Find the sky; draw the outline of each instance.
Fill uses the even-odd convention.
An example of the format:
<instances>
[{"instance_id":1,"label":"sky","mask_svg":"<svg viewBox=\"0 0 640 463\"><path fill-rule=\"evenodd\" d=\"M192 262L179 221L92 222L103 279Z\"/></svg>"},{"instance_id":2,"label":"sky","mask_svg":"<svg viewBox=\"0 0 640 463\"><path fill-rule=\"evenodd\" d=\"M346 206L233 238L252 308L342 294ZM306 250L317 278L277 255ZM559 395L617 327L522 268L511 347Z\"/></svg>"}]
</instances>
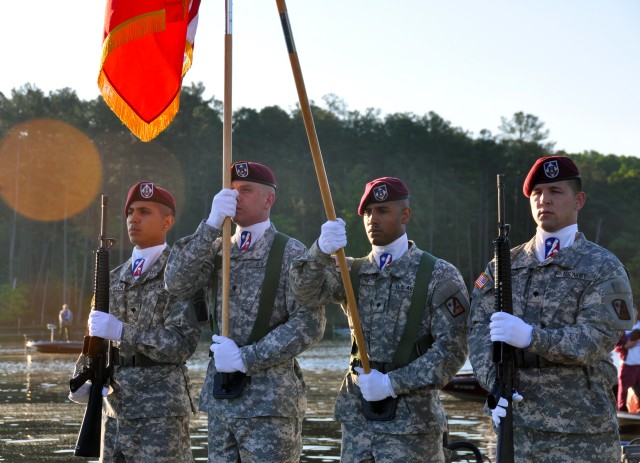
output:
<instances>
[{"instance_id":1,"label":"sky","mask_svg":"<svg viewBox=\"0 0 640 463\"><path fill-rule=\"evenodd\" d=\"M591 150L604 154L640 156L640 1L630 0L288 0L286 4L308 97L315 105L324 106L323 97L332 94L343 100L350 111L380 110L381 116L394 113L436 114L475 137L485 128L497 136L501 120L521 111L538 117L545 125L555 149L575 153ZM99 96L96 82L101 51L105 0L23 0L4 3L0 23L0 92L10 97L11 91L31 82L46 93L67 87L73 89L82 100ZM232 108L260 108L276 105L287 111L294 108L298 99L275 0L238 0L233 3ZM203 82L206 96L223 100L225 1L202 0L193 64L183 83Z\"/></svg>"}]
</instances>

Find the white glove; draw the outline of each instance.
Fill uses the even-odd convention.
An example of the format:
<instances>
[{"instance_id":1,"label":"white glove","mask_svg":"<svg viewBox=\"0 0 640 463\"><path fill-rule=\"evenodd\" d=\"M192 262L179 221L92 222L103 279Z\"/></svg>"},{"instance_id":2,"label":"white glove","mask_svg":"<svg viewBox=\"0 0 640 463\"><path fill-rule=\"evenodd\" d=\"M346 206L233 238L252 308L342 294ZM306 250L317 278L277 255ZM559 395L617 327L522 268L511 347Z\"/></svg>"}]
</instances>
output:
<instances>
[{"instance_id":1,"label":"white glove","mask_svg":"<svg viewBox=\"0 0 640 463\"><path fill-rule=\"evenodd\" d=\"M492 419L495 426L499 427L502 418L506 417L506 408L508 407L508 403L507 398L501 397L496 407L492 411Z\"/></svg>"},{"instance_id":2,"label":"white glove","mask_svg":"<svg viewBox=\"0 0 640 463\"><path fill-rule=\"evenodd\" d=\"M232 339L223 336L213 335L212 339L213 343L210 347L211 352L214 354L214 359L216 370L220 372L228 373L237 372L235 371L247 372L243 362L240 349Z\"/></svg>"},{"instance_id":3,"label":"white glove","mask_svg":"<svg viewBox=\"0 0 640 463\"><path fill-rule=\"evenodd\" d=\"M521 319L505 312L495 312L491 317L490 329L491 341L499 341L504 342L518 348L526 348L531 344L532 334L532 326L526 323Z\"/></svg>"},{"instance_id":4,"label":"white glove","mask_svg":"<svg viewBox=\"0 0 640 463\"><path fill-rule=\"evenodd\" d=\"M122 335L123 323L111 314L94 310L90 312L89 319L89 335L100 337L104 339L115 341L119 341Z\"/></svg>"},{"instance_id":5,"label":"white glove","mask_svg":"<svg viewBox=\"0 0 640 463\"><path fill-rule=\"evenodd\" d=\"M388 374L384 374L375 369L371 369L370 374L364 374L364 370L360 367L355 367L355 369L359 374L358 383L363 396L367 401L377 401L382 400L390 396L392 397L396 397L389 379Z\"/></svg>"},{"instance_id":6,"label":"white glove","mask_svg":"<svg viewBox=\"0 0 640 463\"><path fill-rule=\"evenodd\" d=\"M74 392L69 392L68 399L76 403L81 404L87 404L90 396L90 391L92 384L89 379ZM109 388L103 386L102 391L102 396L106 397L109 391Z\"/></svg>"},{"instance_id":7,"label":"white glove","mask_svg":"<svg viewBox=\"0 0 640 463\"><path fill-rule=\"evenodd\" d=\"M507 398L501 397L496 407L492 411L492 419L496 427L499 427L502 418L506 416L506 408L508 407L508 403ZM516 391L512 395L512 403L518 403L523 400L523 396Z\"/></svg>"},{"instance_id":8,"label":"white glove","mask_svg":"<svg viewBox=\"0 0 640 463\"><path fill-rule=\"evenodd\" d=\"M220 229L226 217L234 217L236 213L237 199L239 192L233 189L222 189L213 198L210 214L206 222L209 225L217 229Z\"/></svg>"},{"instance_id":9,"label":"white glove","mask_svg":"<svg viewBox=\"0 0 640 463\"><path fill-rule=\"evenodd\" d=\"M318 240L318 245L321 251L327 254L333 254L339 249L345 247L347 243L346 228L346 223L341 219L339 218L334 221L328 221L323 224L321 228L321 234Z\"/></svg>"}]
</instances>

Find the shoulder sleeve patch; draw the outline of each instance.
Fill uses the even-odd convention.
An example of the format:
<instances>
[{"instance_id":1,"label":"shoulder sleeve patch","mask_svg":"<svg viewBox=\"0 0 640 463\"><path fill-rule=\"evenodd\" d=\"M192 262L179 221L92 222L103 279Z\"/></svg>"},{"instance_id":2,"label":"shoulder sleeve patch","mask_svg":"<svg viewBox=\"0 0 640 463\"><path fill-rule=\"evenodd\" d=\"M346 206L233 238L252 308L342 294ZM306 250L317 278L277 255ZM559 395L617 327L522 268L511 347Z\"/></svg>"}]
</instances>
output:
<instances>
[{"instance_id":1,"label":"shoulder sleeve patch","mask_svg":"<svg viewBox=\"0 0 640 463\"><path fill-rule=\"evenodd\" d=\"M483 272L477 279L474 284L477 289L482 290L490 280L490 278Z\"/></svg>"},{"instance_id":2,"label":"shoulder sleeve patch","mask_svg":"<svg viewBox=\"0 0 640 463\"><path fill-rule=\"evenodd\" d=\"M446 307L454 318L464 313L465 313L465 308L456 297L452 297L446 301L445 304Z\"/></svg>"},{"instance_id":3,"label":"shoulder sleeve patch","mask_svg":"<svg viewBox=\"0 0 640 463\"><path fill-rule=\"evenodd\" d=\"M631 315L626 303L625 299L614 299L612 302L613 307L620 320L627 321L631 320Z\"/></svg>"},{"instance_id":4,"label":"shoulder sleeve patch","mask_svg":"<svg viewBox=\"0 0 640 463\"><path fill-rule=\"evenodd\" d=\"M634 315L632 311L633 303L632 298L632 294L629 282L626 277L620 277L600 285L602 292L602 302L612 321L615 329L619 329L630 330L634 323Z\"/></svg>"},{"instance_id":5,"label":"shoulder sleeve patch","mask_svg":"<svg viewBox=\"0 0 640 463\"><path fill-rule=\"evenodd\" d=\"M469 300L466 288L459 283L456 278L444 281L435 288L431 303L434 308L438 308L452 323L460 323L466 320L469 314Z\"/></svg>"}]
</instances>

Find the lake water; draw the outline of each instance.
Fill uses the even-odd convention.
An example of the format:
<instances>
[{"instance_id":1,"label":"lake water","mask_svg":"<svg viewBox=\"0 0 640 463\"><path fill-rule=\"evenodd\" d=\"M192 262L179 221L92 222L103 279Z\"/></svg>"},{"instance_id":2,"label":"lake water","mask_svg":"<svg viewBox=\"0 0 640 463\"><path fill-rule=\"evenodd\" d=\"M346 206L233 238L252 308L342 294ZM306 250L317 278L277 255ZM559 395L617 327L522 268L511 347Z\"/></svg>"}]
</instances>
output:
<instances>
[{"instance_id":1,"label":"lake water","mask_svg":"<svg viewBox=\"0 0 640 463\"><path fill-rule=\"evenodd\" d=\"M23 347L20 342L0 345L0 462L93 461L72 456L85 407L68 401L68 380L78 355L73 354L42 354ZM303 449L302 462L339 462L340 427L332 418L334 400L347 367L350 348L350 339L337 338L332 340L325 340L301 355L299 359L304 372L308 388L308 408L303 426ZM448 414L451 440L468 440L478 446L487 461L494 461L495 439L490 420L482 411L482 403L463 401L442 393L442 399ZM200 413L191 418L192 447L195 461L207 461L207 425L206 414ZM203 381L208 360L208 345L203 343L187 364L198 393Z\"/></svg>"}]
</instances>

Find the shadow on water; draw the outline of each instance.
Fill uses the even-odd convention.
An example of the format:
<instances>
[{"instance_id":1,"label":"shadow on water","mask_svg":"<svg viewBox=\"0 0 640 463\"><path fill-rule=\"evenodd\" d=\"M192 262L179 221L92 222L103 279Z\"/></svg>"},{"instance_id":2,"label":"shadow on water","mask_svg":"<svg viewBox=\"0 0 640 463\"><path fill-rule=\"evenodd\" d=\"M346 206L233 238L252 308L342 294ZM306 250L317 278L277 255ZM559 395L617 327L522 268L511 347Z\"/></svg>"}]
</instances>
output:
<instances>
[{"instance_id":1,"label":"shadow on water","mask_svg":"<svg viewBox=\"0 0 640 463\"><path fill-rule=\"evenodd\" d=\"M4 343L0 352L0 462L98 461L73 457L73 451L85 408L67 400L69 376L78 357L74 354L44 354L24 349L20 343L10 344ZM300 462L339 462L341 432L339 424L332 420L334 400L347 367L350 344L348 339L325 340L300 356L300 363L304 371L308 392L308 408L303 427L303 454ZM488 462L494 460L495 438L488 418L482 413L482 403L464 401L442 394L443 402L449 417L450 441L467 440L477 445ZM191 419L192 447L195 461L207 461L207 414L199 413ZM188 364L195 387L198 394L203 381L208 360L208 346L203 343Z\"/></svg>"}]
</instances>

